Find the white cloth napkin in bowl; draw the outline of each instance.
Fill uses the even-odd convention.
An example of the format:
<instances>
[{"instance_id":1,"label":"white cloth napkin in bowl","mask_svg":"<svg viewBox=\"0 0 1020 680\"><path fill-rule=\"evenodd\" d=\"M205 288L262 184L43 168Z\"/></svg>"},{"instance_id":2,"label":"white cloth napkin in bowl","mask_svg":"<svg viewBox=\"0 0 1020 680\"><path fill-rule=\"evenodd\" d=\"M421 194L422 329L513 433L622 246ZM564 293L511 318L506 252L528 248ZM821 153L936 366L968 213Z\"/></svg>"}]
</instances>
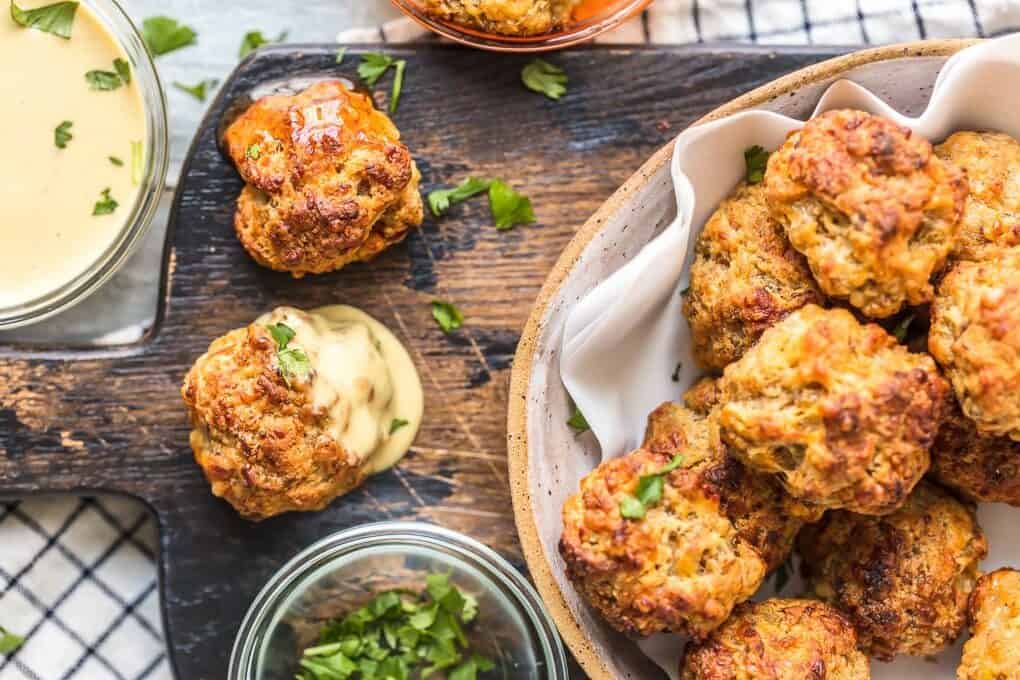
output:
<instances>
[{"instance_id":1,"label":"white cloth napkin in bowl","mask_svg":"<svg viewBox=\"0 0 1020 680\"><path fill-rule=\"evenodd\" d=\"M756 144L773 150L803 122L771 111L754 110L692 128L678 135L671 166L677 205L677 219L627 263L580 301L568 315L563 334L561 377L575 403L585 415L601 447L603 458L619 456L639 445L648 413L664 401L674 400L701 375L690 350L689 328L681 312L681 297L698 232L719 203L737 185L745 172L744 150ZM837 108L854 108L885 116L933 141L940 141L956 130L998 130L1020 138L1020 34L1016 34L978 45L957 54L944 65L935 83L929 103L918 118L904 116L868 90L846 79L827 88L813 114ZM1020 519L1020 509L982 503L978 518L989 537L991 552L983 567L1020 566L1020 545L1010 533ZM959 651L958 646L940 655L934 665L923 660L901 657L891 664L873 664L875 680L925 680L954 677ZM681 647L673 638L660 636L642 644L647 653L675 678ZM924 83L912 81L910 71L898 72L896 86L922 92ZM681 364L679 384L671 378L676 365ZM767 587L759 595L771 594Z\"/></svg>"}]
</instances>

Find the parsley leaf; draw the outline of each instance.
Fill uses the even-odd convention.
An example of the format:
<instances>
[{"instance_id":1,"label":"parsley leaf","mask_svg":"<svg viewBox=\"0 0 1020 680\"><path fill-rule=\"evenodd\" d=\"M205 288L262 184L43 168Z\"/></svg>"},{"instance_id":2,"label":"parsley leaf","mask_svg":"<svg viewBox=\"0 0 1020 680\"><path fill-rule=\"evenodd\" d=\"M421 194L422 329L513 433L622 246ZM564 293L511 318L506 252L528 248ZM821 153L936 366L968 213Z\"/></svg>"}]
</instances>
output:
<instances>
[{"instance_id":1,"label":"parsley leaf","mask_svg":"<svg viewBox=\"0 0 1020 680\"><path fill-rule=\"evenodd\" d=\"M530 199L518 193L501 180L494 180L490 183L489 190L490 207L496 228L500 230L508 230L519 224L527 224L535 222L535 218Z\"/></svg>"},{"instance_id":2,"label":"parsley leaf","mask_svg":"<svg viewBox=\"0 0 1020 680\"><path fill-rule=\"evenodd\" d=\"M110 91L119 88L123 83L122 79L116 72L101 70L91 70L85 73L85 78L92 90L101 91Z\"/></svg>"},{"instance_id":3,"label":"parsley leaf","mask_svg":"<svg viewBox=\"0 0 1020 680\"><path fill-rule=\"evenodd\" d=\"M763 179L770 153L764 150L761 146L755 145L745 150L744 154L746 169L746 181L750 184L755 184L760 183Z\"/></svg>"},{"instance_id":4,"label":"parsley leaf","mask_svg":"<svg viewBox=\"0 0 1020 680\"><path fill-rule=\"evenodd\" d=\"M141 140L136 141L131 141L131 150L132 154L131 161L131 175L133 184L137 185L141 183L143 173L144 151Z\"/></svg>"},{"instance_id":5,"label":"parsley leaf","mask_svg":"<svg viewBox=\"0 0 1020 680\"><path fill-rule=\"evenodd\" d=\"M0 654L9 655L21 647L24 643L24 638L8 631L0 625Z\"/></svg>"},{"instance_id":6,"label":"parsley leaf","mask_svg":"<svg viewBox=\"0 0 1020 680\"><path fill-rule=\"evenodd\" d=\"M219 81L215 79L205 79L196 84L190 86L176 81L172 83L174 87L189 94L196 99L203 102L206 101L207 89L211 90L217 86Z\"/></svg>"},{"instance_id":7,"label":"parsley leaf","mask_svg":"<svg viewBox=\"0 0 1020 680\"><path fill-rule=\"evenodd\" d=\"M557 100L566 92L566 84L569 79L562 69L541 59L535 59L523 68L521 75L522 82L530 90L543 94L550 99Z\"/></svg>"},{"instance_id":8,"label":"parsley leaf","mask_svg":"<svg viewBox=\"0 0 1020 680\"><path fill-rule=\"evenodd\" d=\"M13 20L21 26L38 30L56 35L64 39L70 39L76 11L80 3L71 1L59 2L29 10L22 10L11 0L10 7L10 14Z\"/></svg>"},{"instance_id":9,"label":"parsley leaf","mask_svg":"<svg viewBox=\"0 0 1020 680\"><path fill-rule=\"evenodd\" d=\"M242 40L239 51L239 58L243 58L260 47L267 44L284 42L288 34L288 31L284 31L274 40L265 37L261 31L255 30L245 34Z\"/></svg>"},{"instance_id":10,"label":"parsley leaf","mask_svg":"<svg viewBox=\"0 0 1020 680\"><path fill-rule=\"evenodd\" d=\"M114 156L109 156L108 159L114 166L121 167L124 165L124 161L118 157Z\"/></svg>"},{"instance_id":11,"label":"parsley leaf","mask_svg":"<svg viewBox=\"0 0 1020 680\"><path fill-rule=\"evenodd\" d=\"M358 67L358 72L359 76L368 86L372 87L390 67L395 66L395 60L387 55L379 53L366 53L361 56L361 61Z\"/></svg>"},{"instance_id":12,"label":"parsley leaf","mask_svg":"<svg viewBox=\"0 0 1020 680\"><path fill-rule=\"evenodd\" d=\"M196 43L197 34L192 28L182 25L175 19L164 16L149 17L143 21L143 33L144 41L154 56L159 56Z\"/></svg>"},{"instance_id":13,"label":"parsley leaf","mask_svg":"<svg viewBox=\"0 0 1020 680\"><path fill-rule=\"evenodd\" d=\"M286 324L281 322L265 326L277 344L279 350L285 349L289 343L296 335L295 331Z\"/></svg>"},{"instance_id":14,"label":"parsley leaf","mask_svg":"<svg viewBox=\"0 0 1020 680\"><path fill-rule=\"evenodd\" d=\"M253 143L247 148L245 153L246 157L252 160L258 160L261 154L261 145L258 143Z\"/></svg>"},{"instance_id":15,"label":"parsley leaf","mask_svg":"<svg viewBox=\"0 0 1020 680\"><path fill-rule=\"evenodd\" d=\"M125 84L131 84L131 72L129 63L125 60L117 57L113 62L113 65L117 74Z\"/></svg>"},{"instance_id":16,"label":"parsley leaf","mask_svg":"<svg viewBox=\"0 0 1020 680\"><path fill-rule=\"evenodd\" d=\"M69 132L73 124L71 121L64 121L56 127L54 131L54 141L56 147L62 149L66 148L68 142L73 139L73 135Z\"/></svg>"},{"instance_id":17,"label":"parsley leaf","mask_svg":"<svg viewBox=\"0 0 1020 680\"><path fill-rule=\"evenodd\" d=\"M619 504L620 515L627 519L640 519L644 517L648 508L657 505L661 500L665 484L664 477L682 465L683 455L677 454L662 468L656 472L641 476L633 495L627 495L622 498Z\"/></svg>"},{"instance_id":18,"label":"parsley leaf","mask_svg":"<svg viewBox=\"0 0 1020 680\"><path fill-rule=\"evenodd\" d=\"M464 318L460 310L451 303L438 300L433 300L431 303L433 316L444 333L448 334L462 326Z\"/></svg>"},{"instance_id":19,"label":"parsley leaf","mask_svg":"<svg viewBox=\"0 0 1020 680\"><path fill-rule=\"evenodd\" d=\"M591 429L585 417L578 407L574 404L572 414L567 421L568 426L575 430L576 434L580 434Z\"/></svg>"},{"instance_id":20,"label":"parsley leaf","mask_svg":"<svg viewBox=\"0 0 1020 680\"><path fill-rule=\"evenodd\" d=\"M911 313L898 322L892 333L901 344L906 341L908 337L910 327L915 319L915 314Z\"/></svg>"},{"instance_id":21,"label":"parsley leaf","mask_svg":"<svg viewBox=\"0 0 1020 680\"><path fill-rule=\"evenodd\" d=\"M389 434L391 435L402 428L408 425L409 421L404 419L394 418L391 422L389 430Z\"/></svg>"},{"instance_id":22,"label":"parsley leaf","mask_svg":"<svg viewBox=\"0 0 1020 680\"><path fill-rule=\"evenodd\" d=\"M478 194L486 192L489 188L492 181L473 177L469 177L457 186L452 188L434 190L428 194L427 199L430 209L437 218L444 213L454 204L462 202Z\"/></svg>"},{"instance_id":23,"label":"parsley leaf","mask_svg":"<svg viewBox=\"0 0 1020 680\"><path fill-rule=\"evenodd\" d=\"M299 378L304 379L310 373L311 365L309 358L300 348L293 347L282 350L278 352L277 356L281 372L286 382L290 385L290 378Z\"/></svg>"},{"instance_id":24,"label":"parsley leaf","mask_svg":"<svg viewBox=\"0 0 1020 680\"><path fill-rule=\"evenodd\" d=\"M336 53L335 64L339 65L343 62L347 51L347 47L340 47Z\"/></svg>"},{"instance_id":25,"label":"parsley leaf","mask_svg":"<svg viewBox=\"0 0 1020 680\"><path fill-rule=\"evenodd\" d=\"M92 215L96 216L112 214L119 205L117 201L110 195L111 188L106 188L101 193L101 199L95 203Z\"/></svg>"}]
</instances>

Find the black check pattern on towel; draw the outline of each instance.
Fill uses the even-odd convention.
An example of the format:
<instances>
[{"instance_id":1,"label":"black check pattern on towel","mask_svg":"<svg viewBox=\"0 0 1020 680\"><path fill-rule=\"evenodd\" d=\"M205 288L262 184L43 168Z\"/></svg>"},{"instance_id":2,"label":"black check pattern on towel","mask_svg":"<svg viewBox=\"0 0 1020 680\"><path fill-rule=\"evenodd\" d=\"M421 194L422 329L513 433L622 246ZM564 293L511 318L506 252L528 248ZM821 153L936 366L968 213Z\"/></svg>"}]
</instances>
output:
<instances>
[{"instance_id":1,"label":"black check pattern on towel","mask_svg":"<svg viewBox=\"0 0 1020 680\"><path fill-rule=\"evenodd\" d=\"M50 497L0 504L0 626L26 638L25 645L11 655L0 657L0 680L168 680L172 677L165 651L156 580L156 530L151 516L138 502L116 497L82 498Z\"/></svg>"}]
</instances>

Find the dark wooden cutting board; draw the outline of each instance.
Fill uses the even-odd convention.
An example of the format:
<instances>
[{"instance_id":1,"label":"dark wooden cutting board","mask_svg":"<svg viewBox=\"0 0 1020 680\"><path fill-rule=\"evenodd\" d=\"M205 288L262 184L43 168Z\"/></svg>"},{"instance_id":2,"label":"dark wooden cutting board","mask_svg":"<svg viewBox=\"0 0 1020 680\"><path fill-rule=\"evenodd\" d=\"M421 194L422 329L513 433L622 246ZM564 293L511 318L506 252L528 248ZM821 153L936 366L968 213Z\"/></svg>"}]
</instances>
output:
<instances>
[{"instance_id":1,"label":"dark wooden cutting board","mask_svg":"<svg viewBox=\"0 0 1020 680\"><path fill-rule=\"evenodd\" d=\"M116 491L143 499L156 516L161 532L160 568L165 620L173 662L180 680L223 680L238 624L256 592L289 557L324 535L361 523L391 518L436 522L472 535L524 568L513 522L504 453L508 371L518 338L543 279L573 232L648 156L703 113L764 82L839 52L827 49L592 48L548 56L570 74L569 93L557 103L522 88L519 70L531 59L441 47L352 49L337 67L335 46L284 46L262 50L241 65L220 92L194 142L175 199L167 245L157 326L142 343L103 352L58 348L42 352L0 346L0 498L47 491ZM411 349L426 390L426 419L413 450L399 467L374 478L320 514L289 514L258 524L247 523L211 494L187 447L188 424L178 391L184 373L214 338L281 304L310 307L333 303L357 305L393 329ZM539 223L505 232L492 228L484 197L456 207L440 221L428 216L422 227L370 264L350 266L339 273L298 280L260 268L250 260L233 237L232 216L241 181L217 148L217 127L226 108L262 83L296 78L343 75L354 80L360 52L380 50L408 60L404 94L394 118L422 171L424 191L475 176L505 178L533 200ZM431 318L430 300L451 300L466 314L464 328L446 337ZM388 93L388 77L377 88Z\"/></svg>"}]
</instances>

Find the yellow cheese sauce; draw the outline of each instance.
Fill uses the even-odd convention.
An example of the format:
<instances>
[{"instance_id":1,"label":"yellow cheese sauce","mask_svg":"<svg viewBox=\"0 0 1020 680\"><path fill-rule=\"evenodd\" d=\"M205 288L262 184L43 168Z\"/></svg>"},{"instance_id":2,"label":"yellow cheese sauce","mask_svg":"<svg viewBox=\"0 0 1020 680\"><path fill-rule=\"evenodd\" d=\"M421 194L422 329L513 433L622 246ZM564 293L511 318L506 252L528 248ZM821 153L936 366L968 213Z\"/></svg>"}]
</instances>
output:
<instances>
[{"instance_id":1,"label":"yellow cheese sauce","mask_svg":"<svg viewBox=\"0 0 1020 680\"><path fill-rule=\"evenodd\" d=\"M420 379L411 357L398 339L383 325L362 311L346 305L331 305L305 312L291 307L279 307L255 322L266 325L282 322L294 330L295 334L288 347L301 348L309 358L313 407L329 413L329 431L347 450L360 458L368 475L378 473L396 464L411 446L422 421L424 400ZM407 422L394 430L394 422Z\"/></svg>"},{"instance_id":2,"label":"yellow cheese sauce","mask_svg":"<svg viewBox=\"0 0 1020 680\"><path fill-rule=\"evenodd\" d=\"M52 292L84 272L99 259L123 229L140 188L132 181L132 142L144 143L146 129L144 105L136 79L111 91L92 90L84 75L90 70L114 71L114 59L129 60L121 46L84 3L77 10L70 39L18 25L11 17L7 2L0 10L0 122L0 146L6 158L0 169L0 309L23 304ZM119 205L112 214L93 216L94 207L106 188ZM72 137L62 150L55 145L55 129L68 120ZM26 11L52 1L24 0L17 4ZM121 167L110 162L110 155L124 161Z\"/></svg>"}]
</instances>

